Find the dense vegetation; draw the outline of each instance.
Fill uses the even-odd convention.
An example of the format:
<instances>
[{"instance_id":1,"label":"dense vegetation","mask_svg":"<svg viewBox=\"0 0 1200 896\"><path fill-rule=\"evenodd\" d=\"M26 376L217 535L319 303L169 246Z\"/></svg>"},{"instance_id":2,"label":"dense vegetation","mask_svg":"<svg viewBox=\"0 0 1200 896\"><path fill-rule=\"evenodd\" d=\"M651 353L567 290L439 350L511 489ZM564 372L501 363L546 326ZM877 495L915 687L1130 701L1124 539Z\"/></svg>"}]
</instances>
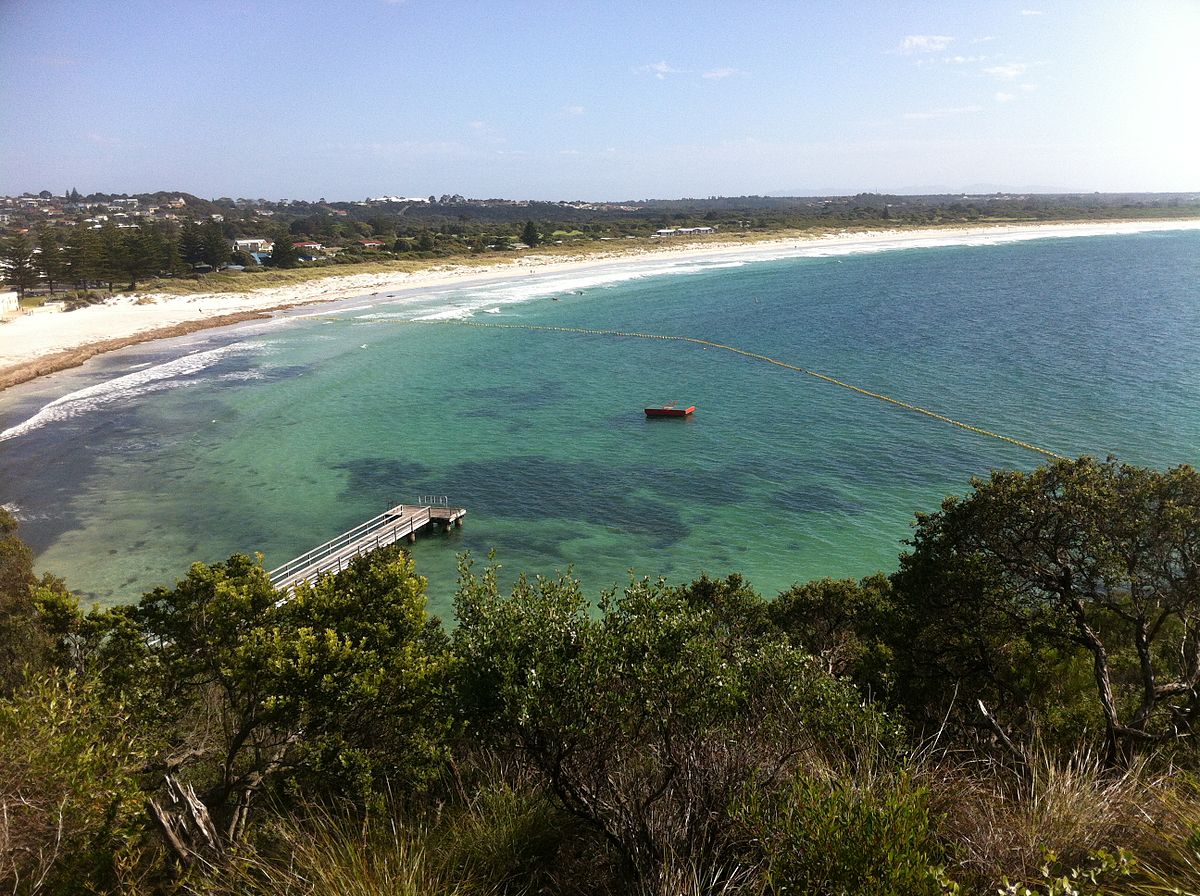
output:
<instances>
[{"instance_id":1,"label":"dense vegetation","mask_svg":"<svg viewBox=\"0 0 1200 896\"><path fill-rule=\"evenodd\" d=\"M768 601L737 576L678 585L642 579L591 604L571 578L522 580L502 594L493 568L462 559L453 628L426 614L423 581L401 550L384 549L282 600L258 561L244 556L193 566L174 588L160 588L128 606L83 614L54 577L37 578L11 518L0 511L0 873L13 893L182 892L211 894L608 893L681 894L1200 893L1200 749L1200 476L1188 466L1160 472L1082 458L1023 472L998 472L918 522L895 574L801 584Z\"/></svg>"},{"instance_id":2,"label":"dense vegetation","mask_svg":"<svg viewBox=\"0 0 1200 896\"><path fill-rule=\"evenodd\" d=\"M776 233L852 228L1189 217L1200 215L1200 198L1193 194L1117 194L897 196L874 194L825 197L744 197L590 203L466 199L458 195L412 199L385 198L355 202L202 199L186 194L80 195L74 189L61 198L44 193L9 201L0 262L6 282L19 291L72 287L76 290L133 288L149 279L195 277L229 266L260 272L259 259L233 248L238 238L267 239L275 246L268 264L279 268L336 266L469 257L525 246L598 247L606 240L648 239L660 229L712 228L720 238L747 238Z\"/></svg>"}]
</instances>

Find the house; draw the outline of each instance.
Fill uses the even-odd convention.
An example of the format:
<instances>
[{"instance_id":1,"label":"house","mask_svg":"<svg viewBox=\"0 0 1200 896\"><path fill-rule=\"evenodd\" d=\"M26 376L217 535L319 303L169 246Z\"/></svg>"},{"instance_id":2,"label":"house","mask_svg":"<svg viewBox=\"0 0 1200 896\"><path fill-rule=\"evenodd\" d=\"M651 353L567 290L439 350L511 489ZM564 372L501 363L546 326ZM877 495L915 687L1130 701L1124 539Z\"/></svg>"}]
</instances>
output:
<instances>
[{"instance_id":1,"label":"house","mask_svg":"<svg viewBox=\"0 0 1200 896\"><path fill-rule=\"evenodd\" d=\"M292 243L295 249L310 253L317 252L324 248L322 244L310 241L297 241Z\"/></svg>"},{"instance_id":2,"label":"house","mask_svg":"<svg viewBox=\"0 0 1200 896\"><path fill-rule=\"evenodd\" d=\"M252 254L263 252L270 252L273 247L273 241L266 238L244 238L232 240L232 247L234 251L244 251Z\"/></svg>"},{"instance_id":3,"label":"house","mask_svg":"<svg viewBox=\"0 0 1200 896\"><path fill-rule=\"evenodd\" d=\"M678 235L694 235L711 234L715 232L714 228L710 226L703 226L701 227L688 227L660 229L655 232L654 237L661 238L670 237Z\"/></svg>"},{"instance_id":4,"label":"house","mask_svg":"<svg viewBox=\"0 0 1200 896\"><path fill-rule=\"evenodd\" d=\"M364 239L359 241L363 249L378 249L382 248L386 245L384 241Z\"/></svg>"},{"instance_id":5,"label":"house","mask_svg":"<svg viewBox=\"0 0 1200 896\"><path fill-rule=\"evenodd\" d=\"M0 315L6 315L18 313L19 309L18 293L13 290L8 292L0 292Z\"/></svg>"}]
</instances>

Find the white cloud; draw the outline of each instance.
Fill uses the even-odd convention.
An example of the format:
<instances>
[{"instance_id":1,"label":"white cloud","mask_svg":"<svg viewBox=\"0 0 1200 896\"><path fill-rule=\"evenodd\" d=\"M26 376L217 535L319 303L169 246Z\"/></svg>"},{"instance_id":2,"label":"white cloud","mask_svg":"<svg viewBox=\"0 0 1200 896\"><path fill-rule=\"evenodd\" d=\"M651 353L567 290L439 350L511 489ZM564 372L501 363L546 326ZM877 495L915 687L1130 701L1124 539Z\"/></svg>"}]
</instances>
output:
<instances>
[{"instance_id":1,"label":"white cloud","mask_svg":"<svg viewBox=\"0 0 1200 896\"><path fill-rule=\"evenodd\" d=\"M586 111L584 106L580 105L570 105L562 107L562 112L567 115L574 116L583 115Z\"/></svg>"},{"instance_id":2,"label":"white cloud","mask_svg":"<svg viewBox=\"0 0 1200 896\"><path fill-rule=\"evenodd\" d=\"M950 36L940 35L911 35L904 37L901 45L897 48L897 52L904 54L939 52L944 51L954 38Z\"/></svg>"},{"instance_id":3,"label":"white cloud","mask_svg":"<svg viewBox=\"0 0 1200 896\"><path fill-rule=\"evenodd\" d=\"M745 74L738 69L730 67L722 67L705 72L702 76L703 78L717 80L727 78L736 75Z\"/></svg>"},{"instance_id":4,"label":"white cloud","mask_svg":"<svg viewBox=\"0 0 1200 896\"><path fill-rule=\"evenodd\" d=\"M1025 16L1039 16L1044 14L1042 10L1028 9L1023 9L1020 11L1020 15Z\"/></svg>"},{"instance_id":5,"label":"white cloud","mask_svg":"<svg viewBox=\"0 0 1200 896\"><path fill-rule=\"evenodd\" d=\"M653 74L658 80L664 80L668 75L681 73L680 70L674 68L665 61L660 62L643 66L638 69L639 72Z\"/></svg>"},{"instance_id":6,"label":"white cloud","mask_svg":"<svg viewBox=\"0 0 1200 896\"><path fill-rule=\"evenodd\" d=\"M947 107L924 111L903 113L902 118L906 120L928 120L955 116L963 114L971 114L983 111L982 107L978 105L969 105L958 107Z\"/></svg>"},{"instance_id":7,"label":"white cloud","mask_svg":"<svg viewBox=\"0 0 1200 896\"><path fill-rule=\"evenodd\" d=\"M1023 76L1028 69L1028 65L1024 63L1010 63L1002 65L994 66L983 69L983 73L1002 80L1014 80Z\"/></svg>"},{"instance_id":8,"label":"white cloud","mask_svg":"<svg viewBox=\"0 0 1200 896\"><path fill-rule=\"evenodd\" d=\"M958 54L951 56L926 57L917 59L914 64L918 67L924 68L941 65L955 65L976 64L984 62L994 57L987 55L976 55L968 56Z\"/></svg>"},{"instance_id":9,"label":"white cloud","mask_svg":"<svg viewBox=\"0 0 1200 896\"><path fill-rule=\"evenodd\" d=\"M1016 94L1000 91L995 93L995 97L996 101L1001 103L1010 102L1016 98Z\"/></svg>"}]
</instances>

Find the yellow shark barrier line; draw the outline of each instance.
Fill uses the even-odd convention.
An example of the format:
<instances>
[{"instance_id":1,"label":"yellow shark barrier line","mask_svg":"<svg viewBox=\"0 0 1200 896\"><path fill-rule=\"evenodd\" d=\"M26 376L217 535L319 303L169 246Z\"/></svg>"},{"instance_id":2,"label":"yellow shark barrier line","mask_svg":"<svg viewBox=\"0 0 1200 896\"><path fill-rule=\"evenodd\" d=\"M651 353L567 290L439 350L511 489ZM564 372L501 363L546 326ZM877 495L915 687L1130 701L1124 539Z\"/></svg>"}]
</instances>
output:
<instances>
[{"instance_id":1,"label":"yellow shark barrier line","mask_svg":"<svg viewBox=\"0 0 1200 896\"><path fill-rule=\"evenodd\" d=\"M1024 441L985 429L910 403L842 381L834 377L784 362L780 360L732 346L694 337L584 328L492 323L463 320L443 320L439 321L424 321L420 323L452 324L481 328L566 333L596 336L684 342L722 350L813 377L828 383L936 420L978 435L998 440L1050 458L1063 459L1063 455Z\"/></svg>"}]
</instances>

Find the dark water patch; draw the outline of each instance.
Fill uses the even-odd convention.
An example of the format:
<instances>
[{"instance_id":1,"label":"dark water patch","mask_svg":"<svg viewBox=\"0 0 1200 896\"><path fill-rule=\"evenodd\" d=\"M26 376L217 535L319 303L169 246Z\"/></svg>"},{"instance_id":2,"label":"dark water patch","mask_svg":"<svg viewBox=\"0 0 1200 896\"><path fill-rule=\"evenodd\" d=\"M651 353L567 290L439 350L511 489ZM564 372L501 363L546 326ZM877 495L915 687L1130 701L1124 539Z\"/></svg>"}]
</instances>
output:
<instances>
[{"instance_id":1,"label":"dark water patch","mask_svg":"<svg viewBox=\"0 0 1200 896\"><path fill-rule=\"evenodd\" d=\"M557 380L544 380L531 387L502 385L485 386L476 388L459 387L444 390L447 403L457 407L461 404L469 406L468 417L473 410L482 416L493 410L496 416L511 416L514 409L534 409L554 406L563 401L569 391Z\"/></svg>"},{"instance_id":2,"label":"dark water patch","mask_svg":"<svg viewBox=\"0 0 1200 896\"><path fill-rule=\"evenodd\" d=\"M106 444L96 444L86 446L87 450L94 451L102 451L106 453L119 453L125 455L143 454L149 452L157 452L164 446L160 440L153 438L139 438L135 437L122 440L115 440Z\"/></svg>"},{"instance_id":3,"label":"dark water patch","mask_svg":"<svg viewBox=\"0 0 1200 896\"><path fill-rule=\"evenodd\" d=\"M666 548L687 536L688 529L678 509L640 487L650 480L660 481L667 471L619 468L608 462L594 464L526 455L495 461L465 462L451 467L442 480L432 480L441 485L445 494L460 495L468 507L499 518L575 520L598 526L612 526L621 531L650 537L655 547Z\"/></svg>"},{"instance_id":4,"label":"dark water patch","mask_svg":"<svg viewBox=\"0 0 1200 896\"><path fill-rule=\"evenodd\" d=\"M254 363L235 369L230 373L255 373L254 379L248 381L250 385L264 384L287 380L314 372L318 367L314 364L292 364L277 366L261 363Z\"/></svg>"},{"instance_id":5,"label":"dark water patch","mask_svg":"<svg viewBox=\"0 0 1200 896\"><path fill-rule=\"evenodd\" d=\"M835 488L815 482L791 484L774 489L770 493L768 501L772 506L790 513L802 514L815 513L838 513L848 515L858 515L866 509L862 503L851 499Z\"/></svg>"},{"instance_id":6,"label":"dark water patch","mask_svg":"<svg viewBox=\"0 0 1200 896\"><path fill-rule=\"evenodd\" d=\"M517 532L509 530L492 530L486 537L468 530L457 547L458 554L466 550L479 560L484 559L489 551L495 550L498 561L505 566L510 565L515 557L537 557L539 566L565 567L580 558L568 557L564 552L565 541L558 526L540 526L537 520L531 520ZM467 527L471 526L473 521L468 516Z\"/></svg>"},{"instance_id":7,"label":"dark water patch","mask_svg":"<svg viewBox=\"0 0 1200 896\"><path fill-rule=\"evenodd\" d=\"M334 466L349 475L343 491L348 498L382 506L383 500L396 502L411 501L421 494L450 494L437 491L437 484L430 485L432 469L424 464L392 458L356 458Z\"/></svg>"}]
</instances>

